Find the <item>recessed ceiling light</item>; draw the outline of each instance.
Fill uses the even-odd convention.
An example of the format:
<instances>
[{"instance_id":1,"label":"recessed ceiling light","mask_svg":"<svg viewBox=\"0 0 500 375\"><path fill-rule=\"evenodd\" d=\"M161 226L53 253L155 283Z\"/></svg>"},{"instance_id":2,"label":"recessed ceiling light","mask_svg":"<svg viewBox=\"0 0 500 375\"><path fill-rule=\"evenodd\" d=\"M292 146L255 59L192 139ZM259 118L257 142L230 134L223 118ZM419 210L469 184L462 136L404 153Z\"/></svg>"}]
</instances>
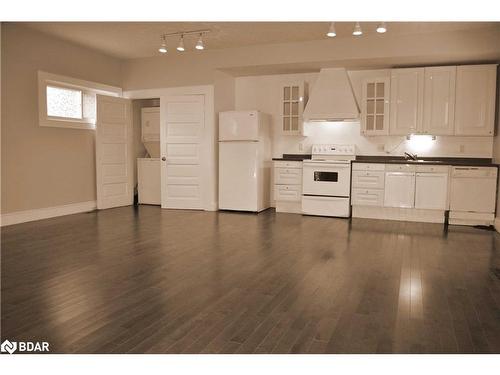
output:
<instances>
[{"instance_id":1,"label":"recessed ceiling light","mask_svg":"<svg viewBox=\"0 0 500 375\"><path fill-rule=\"evenodd\" d=\"M162 36L162 41L161 45L158 50L159 52L165 54L163 53L167 53L167 48L165 38L166 37Z\"/></svg>"},{"instance_id":2,"label":"recessed ceiling light","mask_svg":"<svg viewBox=\"0 0 500 375\"><path fill-rule=\"evenodd\" d=\"M183 35L181 35L179 42L179 44L176 49L181 52L185 51L183 39Z\"/></svg>"},{"instance_id":3,"label":"recessed ceiling light","mask_svg":"<svg viewBox=\"0 0 500 375\"><path fill-rule=\"evenodd\" d=\"M336 36L336 32L334 22L331 22L329 29L326 35L329 37L334 37Z\"/></svg>"},{"instance_id":4,"label":"recessed ceiling light","mask_svg":"<svg viewBox=\"0 0 500 375\"><path fill-rule=\"evenodd\" d=\"M196 44L195 48L198 50L202 50L204 49L204 45L202 37L202 35L200 32L199 38Z\"/></svg>"},{"instance_id":5,"label":"recessed ceiling light","mask_svg":"<svg viewBox=\"0 0 500 375\"><path fill-rule=\"evenodd\" d=\"M362 30L360 25L359 22L356 22L352 35L357 36L358 36L362 35Z\"/></svg>"},{"instance_id":6,"label":"recessed ceiling light","mask_svg":"<svg viewBox=\"0 0 500 375\"><path fill-rule=\"evenodd\" d=\"M384 33L388 30L387 29L385 22L381 22L377 27L376 31L378 32L376 33Z\"/></svg>"}]
</instances>

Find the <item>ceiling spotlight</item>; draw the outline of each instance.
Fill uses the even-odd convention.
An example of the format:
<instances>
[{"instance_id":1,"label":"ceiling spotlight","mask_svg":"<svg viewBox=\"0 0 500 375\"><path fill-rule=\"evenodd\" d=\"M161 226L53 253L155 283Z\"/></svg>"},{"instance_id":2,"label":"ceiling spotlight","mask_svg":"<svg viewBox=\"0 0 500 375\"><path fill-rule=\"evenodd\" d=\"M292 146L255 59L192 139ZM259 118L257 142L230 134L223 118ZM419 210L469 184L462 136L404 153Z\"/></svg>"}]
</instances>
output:
<instances>
[{"instance_id":1,"label":"ceiling spotlight","mask_svg":"<svg viewBox=\"0 0 500 375\"><path fill-rule=\"evenodd\" d=\"M199 38L196 44L195 48L198 50L203 50L204 48L204 44L202 38L202 33L200 33Z\"/></svg>"},{"instance_id":2,"label":"ceiling spotlight","mask_svg":"<svg viewBox=\"0 0 500 375\"><path fill-rule=\"evenodd\" d=\"M362 30L360 25L359 22L356 22L352 35L357 36L358 36L362 35Z\"/></svg>"},{"instance_id":3,"label":"ceiling spotlight","mask_svg":"<svg viewBox=\"0 0 500 375\"><path fill-rule=\"evenodd\" d=\"M163 53L167 53L167 48L165 38L165 36L162 36L162 42L160 48L158 50L159 52L165 54Z\"/></svg>"},{"instance_id":4,"label":"ceiling spotlight","mask_svg":"<svg viewBox=\"0 0 500 375\"><path fill-rule=\"evenodd\" d=\"M181 52L185 51L183 39L183 35L181 35L179 42L179 44L176 49Z\"/></svg>"},{"instance_id":5,"label":"ceiling spotlight","mask_svg":"<svg viewBox=\"0 0 500 375\"><path fill-rule=\"evenodd\" d=\"M336 36L336 32L334 22L331 22L329 29L326 35L329 37L334 37Z\"/></svg>"},{"instance_id":6,"label":"ceiling spotlight","mask_svg":"<svg viewBox=\"0 0 500 375\"><path fill-rule=\"evenodd\" d=\"M387 29L385 22L381 22L377 27L376 31L378 32L376 33L384 33L388 30Z\"/></svg>"}]
</instances>

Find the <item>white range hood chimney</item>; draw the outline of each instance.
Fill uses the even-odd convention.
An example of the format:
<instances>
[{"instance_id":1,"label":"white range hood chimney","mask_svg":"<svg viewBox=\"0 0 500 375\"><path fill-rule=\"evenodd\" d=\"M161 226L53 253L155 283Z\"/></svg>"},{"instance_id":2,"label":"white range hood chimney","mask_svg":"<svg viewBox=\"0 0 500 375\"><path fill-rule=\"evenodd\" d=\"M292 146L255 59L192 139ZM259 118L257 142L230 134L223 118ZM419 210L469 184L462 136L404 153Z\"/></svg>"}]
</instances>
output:
<instances>
[{"instance_id":1,"label":"white range hood chimney","mask_svg":"<svg viewBox=\"0 0 500 375\"><path fill-rule=\"evenodd\" d=\"M315 84L314 85L305 109L304 108L303 117L305 121L332 121L355 120L359 119L359 109L355 99L351 84L346 71L344 68L328 68L321 70Z\"/></svg>"}]
</instances>

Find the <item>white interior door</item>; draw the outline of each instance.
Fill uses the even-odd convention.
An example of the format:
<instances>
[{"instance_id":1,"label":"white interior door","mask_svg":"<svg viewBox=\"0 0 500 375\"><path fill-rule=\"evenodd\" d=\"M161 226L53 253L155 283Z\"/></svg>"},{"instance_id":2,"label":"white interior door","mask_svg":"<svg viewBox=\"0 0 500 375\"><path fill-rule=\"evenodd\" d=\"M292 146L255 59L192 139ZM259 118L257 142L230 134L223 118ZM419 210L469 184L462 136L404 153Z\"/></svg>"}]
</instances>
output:
<instances>
[{"instance_id":1,"label":"white interior door","mask_svg":"<svg viewBox=\"0 0 500 375\"><path fill-rule=\"evenodd\" d=\"M162 208L189 209L203 209L202 197L203 175L201 168L203 152L204 115L205 111L204 95L176 95L161 97L161 104L165 114L165 122L162 126L161 135L162 169L161 173L162 189Z\"/></svg>"},{"instance_id":2,"label":"white interior door","mask_svg":"<svg viewBox=\"0 0 500 375\"><path fill-rule=\"evenodd\" d=\"M97 193L97 209L103 209L129 205L133 204L133 176L132 129L132 112L131 101L127 99L114 97L97 95L96 147L96 171Z\"/></svg>"}]
</instances>

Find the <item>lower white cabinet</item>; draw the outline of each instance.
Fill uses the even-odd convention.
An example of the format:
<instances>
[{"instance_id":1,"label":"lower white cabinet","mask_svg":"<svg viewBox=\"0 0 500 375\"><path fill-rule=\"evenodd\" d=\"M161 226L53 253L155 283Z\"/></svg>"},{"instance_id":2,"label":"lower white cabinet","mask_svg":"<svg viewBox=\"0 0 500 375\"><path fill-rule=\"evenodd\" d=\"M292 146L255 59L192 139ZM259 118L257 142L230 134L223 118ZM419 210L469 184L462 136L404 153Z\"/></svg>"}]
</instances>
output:
<instances>
[{"instance_id":1,"label":"lower white cabinet","mask_svg":"<svg viewBox=\"0 0 500 375\"><path fill-rule=\"evenodd\" d=\"M385 172L381 171L367 171L354 170L352 173L352 183L353 187L363 188L380 189L384 189L384 182Z\"/></svg>"},{"instance_id":2,"label":"lower white cabinet","mask_svg":"<svg viewBox=\"0 0 500 375\"><path fill-rule=\"evenodd\" d=\"M275 185L275 201L285 201L300 202L302 195L302 190L300 185Z\"/></svg>"},{"instance_id":3,"label":"lower white cabinet","mask_svg":"<svg viewBox=\"0 0 500 375\"><path fill-rule=\"evenodd\" d=\"M442 170L441 172L417 172L416 175L415 200L415 208L425 209L446 210L448 205L448 169L446 166L446 170Z\"/></svg>"},{"instance_id":4,"label":"lower white cabinet","mask_svg":"<svg viewBox=\"0 0 500 375\"><path fill-rule=\"evenodd\" d=\"M353 188L352 193L351 199L352 201L352 205L377 206L383 206L384 200L384 190L376 189L371 189Z\"/></svg>"},{"instance_id":5,"label":"lower white cabinet","mask_svg":"<svg viewBox=\"0 0 500 375\"><path fill-rule=\"evenodd\" d=\"M406 221L445 223L445 211L449 209L450 204L449 195L450 167L446 165L419 165L415 163L399 164L384 164L354 163L352 170L352 187L351 200L353 217Z\"/></svg>"},{"instance_id":6,"label":"lower white cabinet","mask_svg":"<svg viewBox=\"0 0 500 375\"><path fill-rule=\"evenodd\" d=\"M384 200L384 195L385 165L377 163L354 163L352 167L352 181L351 204L354 206L383 206Z\"/></svg>"},{"instance_id":7,"label":"lower white cabinet","mask_svg":"<svg viewBox=\"0 0 500 375\"><path fill-rule=\"evenodd\" d=\"M384 207L410 208L414 207L415 189L415 172L411 171L387 171L385 175L385 182Z\"/></svg>"},{"instance_id":8,"label":"lower white cabinet","mask_svg":"<svg viewBox=\"0 0 500 375\"><path fill-rule=\"evenodd\" d=\"M276 208L276 212L301 213L302 211L302 161L274 161L274 196Z\"/></svg>"},{"instance_id":9,"label":"lower white cabinet","mask_svg":"<svg viewBox=\"0 0 500 375\"><path fill-rule=\"evenodd\" d=\"M284 185L282 184L291 185L302 185L302 169L296 167L292 168L288 168L276 167L274 177L274 183L278 185Z\"/></svg>"}]
</instances>

